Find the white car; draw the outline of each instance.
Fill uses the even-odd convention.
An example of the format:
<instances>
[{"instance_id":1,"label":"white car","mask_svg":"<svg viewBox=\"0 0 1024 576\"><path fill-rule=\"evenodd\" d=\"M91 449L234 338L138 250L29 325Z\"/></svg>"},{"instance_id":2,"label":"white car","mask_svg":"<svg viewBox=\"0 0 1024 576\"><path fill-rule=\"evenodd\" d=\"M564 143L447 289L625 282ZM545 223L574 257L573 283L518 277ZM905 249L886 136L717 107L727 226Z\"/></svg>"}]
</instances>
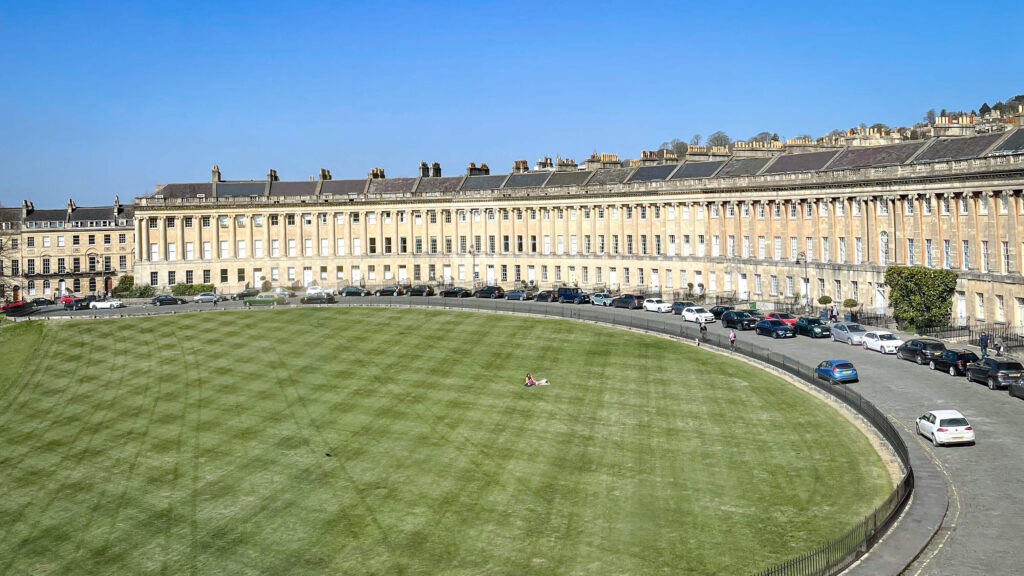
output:
<instances>
[{"instance_id":1,"label":"white car","mask_svg":"<svg viewBox=\"0 0 1024 576\"><path fill-rule=\"evenodd\" d=\"M975 433L972 427L961 413L955 410L933 410L926 413L916 420L917 434L930 438L935 446L962 443L975 444Z\"/></svg>"},{"instance_id":2,"label":"white car","mask_svg":"<svg viewBox=\"0 0 1024 576\"><path fill-rule=\"evenodd\" d=\"M644 311L649 311L661 313L670 313L672 309L671 304L659 298L648 298L644 300L643 307Z\"/></svg>"},{"instance_id":3,"label":"white car","mask_svg":"<svg viewBox=\"0 0 1024 576\"><path fill-rule=\"evenodd\" d=\"M333 291L324 287L315 285L312 285L306 288L306 296L317 295L321 294L328 295L334 295Z\"/></svg>"},{"instance_id":4,"label":"white car","mask_svg":"<svg viewBox=\"0 0 1024 576\"><path fill-rule=\"evenodd\" d=\"M701 323L713 323L715 320L714 315L702 307L685 307L681 313L682 319L685 321Z\"/></svg>"},{"instance_id":5,"label":"white car","mask_svg":"<svg viewBox=\"0 0 1024 576\"><path fill-rule=\"evenodd\" d=\"M903 344L903 341L891 332L878 330L880 331L868 331L862 335L862 345L865 350L872 350L880 352L884 354L895 354L898 347Z\"/></svg>"},{"instance_id":6,"label":"white car","mask_svg":"<svg viewBox=\"0 0 1024 576\"><path fill-rule=\"evenodd\" d=\"M109 309L122 308L126 306L122 301L114 300L108 300L104 301L94 301L89 304L89 309Z\"/></svg>"}]
</instances>

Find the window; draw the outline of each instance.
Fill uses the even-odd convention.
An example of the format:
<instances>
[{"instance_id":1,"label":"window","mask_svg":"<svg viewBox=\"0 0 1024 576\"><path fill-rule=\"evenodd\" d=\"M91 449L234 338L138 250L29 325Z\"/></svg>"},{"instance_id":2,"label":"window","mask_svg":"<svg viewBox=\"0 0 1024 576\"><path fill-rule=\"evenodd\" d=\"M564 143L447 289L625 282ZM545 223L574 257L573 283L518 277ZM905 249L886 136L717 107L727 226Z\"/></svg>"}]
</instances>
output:
<instances>
[{"instance_id":1,"label":"window","mask_svg":"<svg viewBox=\"0 0 1024 576\"><path fill-rule=\"evenodd\" d=\"M989 212L989 197L985 194L981 194L978 199L978 205L979 209L978 211L980 215L987 215Z\"/></svg>"},{"instance_id":2,"label":"window","mask_svg":"<svg viewBox=\"0 0 1024 576\"><path fill-rule=\"evenodd\" d=\"M962 240L962 260L961 265L962 269L967 270L969 269L970 255L969 244L969 240Z\"/></svg>"},{"instance_id":3,"label":"window","mask_svg":"<svg viewBox=\"0 0 1024 576\"><path fill-rule=\"evenodd\" d=\"M124 272L127 268L127 257L128 256L123 255L119 256L119 270Z\"/></svg>"},{"instance_id":4,"label":"window","mask_svg":"<svg viewBox=\"0 0 1024 576\"><path fill-rule=\"evenodd\" d=\"M930 268L934 267L933 258L933 241L930 239L925 239L924 252L924 258L925 266Z\"/></svg>"},{"instance_id":5,"label":"window","mask_svg":"<svg viewBox=\"0 0 1024 576\"><path fill-rule=\"evenodd\" d=\"M976 313L976 319L980 321L984 321L985 319L984 298L984 294L979 292L980 293L976 293L975 303Z\"/></svg>"},{"instance_id":6,"label":"window","mask_svg":"<svg viewBox=\"0 0 1024 576\"><path fill-rule=\"evenodd\" d=\"M782 236L775 236L773 241L774 251L774 260L783 260L783 251Z\"/></svg>"},{"instance_id":7,"label":"window","mask_svg":"<svg viewBox=\"0 0 1024 576\"><path fill-rule=\"evenodd\" d=\"M758 241L758 259L766 259L766 248L767 248L765 236L758 236L757 243Z\"/></svg>"},{"instance_id":8,"label":"window","mask_svg":"<svg viewBox=\"0 0 1024 576\"><path fill-rule=\"evenodd\" d=\"M878 252L879 264L886 265L889 261L889 255L888 234L885 230L879 233L879 243Z\"/></svg>"},{"instance_id":9,"label":"window","mask_svg":"<svg viewBox=\"0 0 1024 576\"><path fill-rule=\"evenodd\" d=\"M1010 272L1010 258L1008 242L1003 240L1001 243L1001 272L1005 274Z\"/></svg>"},{"instance_id":10,"label":"window","mask_svg":"<svg viewBox=\"0 0 1024 576\"><path fill-rule=\"evenodd\" d=\"M201 216L201 228L210 228L211 224L211 220L210 216ZM276 226L276 216L272 216L272 221Z\"/></svg>"},{"instance_id":11,"label":"window","mask_svg":"<svg viewBox=\"0 0 1024 576\"><path fill-rule=\"evenodd\" d=\"M304 256L308 257L313 255L313 251L312 238L304 238L303 249L304 247L303 254Z\"/></svg>"},{"instance_id":12,"label":"window","mask_svg":"<svg viewBox=\"0 0 1024 576\"><path fill-rule=\"evenodd\" d=\"M940 200L940 215L950 215L950 202L948 196L943 196Z\"/></svg>"},{"instance_id":13,"label":"window","mask_svg":"<svg viewBox=\"0 0 1024 576\"><path fill-rule=\"evenodd\" d=\"M126 234L122 233L118 235L118 243L122 245L126 244ZM60 245L63 245L63 242L60 242Z\"/></svg>"},{"instance_id":14,"label":"window","mask_svg":"<svg viewBox=\"0 0 1024 576\"><path fill-rule=\"evenodd\" d=\"M256 215L252 216L253 223L253 227L262 227L263 225L263 216L261 215ZM188 222L188 220L185 221Z\"/></svg>"},{"instance_id":15,"label":"window","mask_svg":"<svg viewBox=\"0 0 1024 576\"><path fill-rule=\"evenodd\" d=\"M226 240L221 240L219 247L219 258L229 258L229 242Z\"/></svg>"},{"instance_id":16,"label":"window","mask_svg":"<svg viewBox=\"0 0 1024 576\"><path fill-rule=\"evenodd\" d=\"M228 216L219 216L218 220L218 224L220 228L228 228L229 224L229 220Z\"/></svg>"},{"instance_id":17,"label":"window","mask_svg":"<svg viewBox=\"0 0 1024 576\"><path fill-rule=\"evenodd\" d=\"M914 199L910 197L904 199L904 205L905 215L910 216L914 216Z\"/></svg>"},{"instance_id":18,"label":"window","mask_svg":"<svg viewBox=\"0 0 1024 576\"><path fill-rule=\"evenodd\" d=\"M965 196L960 196L959 201L959 210L961 215L969 215L968 204L968 198Z\"/></svg>"},{"instance_id":19,"label":"window","mask_svg":"<svg viewBox=\"0 0 1024 576\"><path fill-rule=\"evenodd\" d=\"M208 260L212 258L212 250L210 241L204 241L202 244L203 258Z\"/></svg>"},{"instance_id":20,"label":"window","mask_svg":"<svg viewBox=\"0 0 1024 576\"><path fill-rule=\"evenodd\" d=\"M889 213L888 200L884 199L876 199L876 208L877 206L876 214L880 216L887 216Z\"/></svg>"},{"instance_id":21,"label":"window","mask_svg":"<svg viewBox=\"0 0 1024 576\"><path fill-rule=\"evenodd\" d=\"M158 273L156 272L151 272L150 275L150 286L154 286L158 285ZM77 283L80 281L77 279L75 279L75 283ZM75 291L79 290L78 286L77 288L76 286Z\"/></svg>"},{"instance_id":22,"label":"window","mask_svg":"<svg viewBox=\"0 0 1024 576\"><path fill-rule=\"evenodd\" d=\"M246 228L246 217L243 215L236 215L235 220L235 224L236 228Z\"/></svg>"},{"instance_id":23,"label":"window","mask_svg":"<svg viewBox=\"0 0 1024 576\"><path fill-rule=\"evenodd\" d=\"M988 241L981 241L981 270L984 274L990 272L989 259L989 245Z\"/></svg>"},{"instance_id":24,"label":"window","mask_svg":"<svg viewBox=\"0 0 1024 576\"><path fill-rule=\"evenodd\" d=\"M943 267L947 269L952 269L951 248L951 240L943 240Z\"/></svg>"},{"instance_id":25,"label":"window","mask_svg":"<svg viewBox=\"0 0 1024 576\"><path fill-rule=\"evenodd\" d=\"M236 274L238 275L236 277L238 282L244 282L245 280L245 269L243 268L237 268Z\"/></svg>"},{"instance_id":26,"label":"window","mask_svg":"<svg viewBox=\"0 0 1024 576\"><path fill-rule=\"evenodd\" d=\"M842 200L836 200L834 204L835 208L835 213L837 217L841 217L845 216L845 202Z\"/></svg>"}]
</instances>

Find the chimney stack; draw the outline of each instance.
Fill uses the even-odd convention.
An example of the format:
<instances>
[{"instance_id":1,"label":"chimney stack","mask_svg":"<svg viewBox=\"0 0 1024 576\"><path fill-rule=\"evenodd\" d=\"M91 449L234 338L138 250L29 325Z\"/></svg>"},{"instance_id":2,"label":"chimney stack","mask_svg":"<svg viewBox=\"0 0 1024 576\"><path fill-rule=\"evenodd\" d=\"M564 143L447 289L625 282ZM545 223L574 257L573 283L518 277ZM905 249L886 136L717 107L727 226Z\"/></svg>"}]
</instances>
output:
<instances>
[{"instance_id":1,"label":"chimney stack","mask_svg":"<svg viewBox=\"0 0 1024 576\"><path fill-rule=\"evenodd\" d=\"M221 182L221 174L218 165L213 165L212 170L212 182Z\"/></svg>"},{"instance_id":2,"label":"chimney stack","mask_svg":"<svg viewBox=\"0 0 1024 576\"><path fill-rule=\"evenodd\" d=\"M268 181L274 182L275 181L279 181L279 179L276 170L272 169L269 169L268 172L267 177Z\"/></svg>"},{"instance_id":3,"label":"chimney stack","mask_svg":"<svg viewBox=\"0 0 1024 576\"><path fill-rule=\"evenodd\" d=\"M34 204L27 200L23 200L22 211L22 219L27 218L28 215L34 212Z\"/></svg>"},{"instance_id":4,"label":"chimney stack","mask_svg":"<svg viewBox=\"0 0 1024 576\"><path fill-rule=\"evenodd\" d=\"M115 199L113 207L113 212L114 220L116 221L121 212L121 206L119 200L119 196L115 194Z\"/></svg>"},{"instance_id":5,"label":"chimney stack","mask_svg":"<svg viewBox=\"0 0 1024 576\"><path fill-rule=\"evenodd\" d=\"M442 177L441 167L440 163L435 161L431 164L430 173L431 178L438 178Z\"/></svg>"},{"instance_id":6,"label":"chimney stack","mask_svg":"<svg viewBox=\"0 0 1024 576\"><path fill-rule=\"evenodd\" d=\"M374 167L368 175L368 178L373 179L385 179L385 173L384 169L378 167Z\"/></svg>"},{"instance_id":7,"label":"chimney stack","mask_svg":"<svg viewBox=\"0 0 1024 576\"><path fill-rule=\"evenodd\" d=\"M430 176L430 167L425 161L421 161L419 167L419 176L422 178L426 178Z\"/></svg>"},{"instance_id":8,"label":"chimney stack","mask_svg":"<svg viewBox=\"0 0 1024 576\"><path fill-rule=\"evenodd\" d=\"M67 214L68 220L70 220L73 212L77 207L73 200L69 197L67 205Z\"/></svg>"},{"instance_id":9,"label":"chimney stack","mask_svg":"<svg viewBox=\"0 0 1024 576\"><path fill-rule=\"evenodd\" d=\"M331 174L329 170L325 168L321 168L320 171L320 180L324 181L325 180L331 180L332 178Z\"/></svg>"}]
</instances>

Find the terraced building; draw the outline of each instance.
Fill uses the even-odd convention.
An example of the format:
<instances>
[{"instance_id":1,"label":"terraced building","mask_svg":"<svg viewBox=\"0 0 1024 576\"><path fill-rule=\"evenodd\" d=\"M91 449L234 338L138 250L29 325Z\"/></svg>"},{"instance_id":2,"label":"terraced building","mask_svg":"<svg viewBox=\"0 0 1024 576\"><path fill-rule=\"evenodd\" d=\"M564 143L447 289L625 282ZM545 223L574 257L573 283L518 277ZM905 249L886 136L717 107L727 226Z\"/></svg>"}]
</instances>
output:
<instances>
[{"instance_id":1,"label":"terraced building","mask_svg":"<svg viewBox=\"0 0 1024 576\"><path fill-rule=\"evenodd\" d=\"M519 160L510 174L491 174L486 165L470 165L464 175L442 177L440 166L422 163L417 177L389 178L376 168L364 179L334 180L325 169L315 181L281 181L272 169L263 180L224 180L215 165L210 182L168 184L135 201L134 270L136 281L164 288L176 283L212 283L228 293L269 280L276 285L376 285L414 282L511 284L578 284L586 288L669 293L687 291L741 299L802 301L828 295L837 300L853 298L869 309L884 310L888 303L882 277L886 266L910 264L957 270L960 275L953 319L1024 323L1024 232L1024 128L1005 132L961 137L943 137L877 146L823 146L808 142L714 149L692 147L685 160L648 152L633 166L623 166L614 155L595 155L583 163L542 161L532 168Z\"/></svg>"}]
</instances>

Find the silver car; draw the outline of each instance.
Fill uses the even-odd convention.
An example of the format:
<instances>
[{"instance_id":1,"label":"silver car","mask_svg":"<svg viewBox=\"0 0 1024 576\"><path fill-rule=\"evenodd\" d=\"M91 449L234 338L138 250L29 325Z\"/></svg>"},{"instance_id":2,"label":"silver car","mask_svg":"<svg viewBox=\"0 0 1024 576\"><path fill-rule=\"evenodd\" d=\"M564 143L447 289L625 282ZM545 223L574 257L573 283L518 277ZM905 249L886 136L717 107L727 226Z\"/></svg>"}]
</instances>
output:
<instances>
[{"instance_id":1,"label":"silver car","mask_svg":"<svg viewBox=\"0 0 1024 576\"><path fill-rule=\"evenodd\" d=\"M832 342L844 342L851 345L862 346L867 330L859 324L853 323L840 322L836 323L832 326Z\"/></svg>"}]
</instances>

